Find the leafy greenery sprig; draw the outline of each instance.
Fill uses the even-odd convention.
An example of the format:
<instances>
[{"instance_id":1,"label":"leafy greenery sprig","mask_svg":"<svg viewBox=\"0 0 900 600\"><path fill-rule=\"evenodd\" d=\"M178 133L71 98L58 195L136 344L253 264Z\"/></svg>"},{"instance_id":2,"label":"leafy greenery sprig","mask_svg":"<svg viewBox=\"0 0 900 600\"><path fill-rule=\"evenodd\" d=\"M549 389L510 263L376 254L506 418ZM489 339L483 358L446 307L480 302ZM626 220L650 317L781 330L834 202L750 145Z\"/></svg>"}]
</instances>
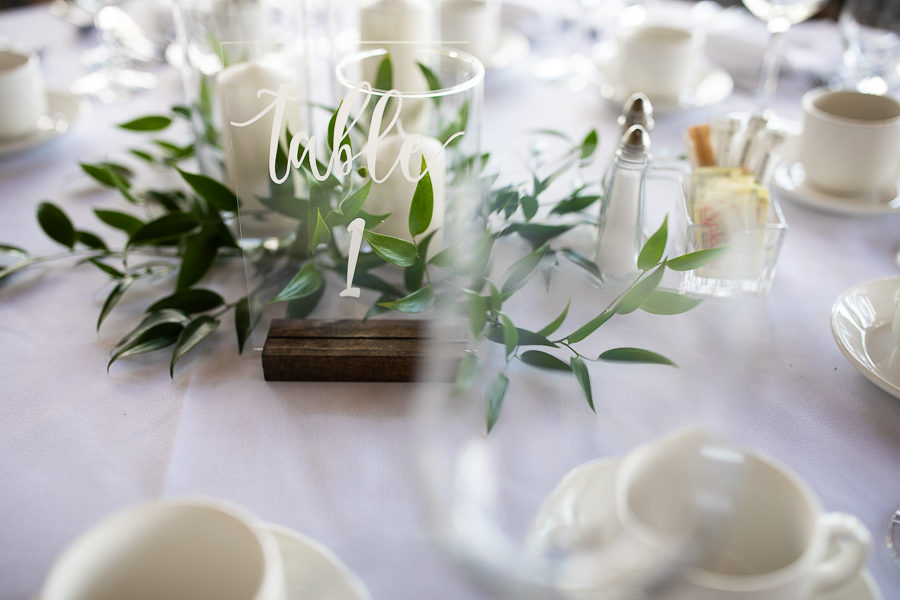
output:
<instances>
[{"instance_id":1,"label":"leafy greenery sprig","mask_svg":"<svg viewBox=\"0 0 900 600\"><path fill-rule=\"evenodd\" d=\"M559 241L568 230L594 221L578 217L601 198L585 184L556 199L547 199L554 182L564 175L589 164L598 146L598 134L592 130L579 143L572 143L545 176L535 167L527 183L495 187L497 176L484 173L489 155L473 156L451 166L452 173L475 173L486 191L487 225L471 262L455 265L446 249L430 248L436 232L427 233L434 217L434 196L431 178L427 173L415 188L408 221L409 241L371 231L388 216L368 214L363 208L373 186L361 172L320 182L310 176L310 164L302 164L298 174L305 182L306 197L296 198L293 186L271 184L269 197L259 199L272 211L299 221L291 245L275 253L261 251L256 264L261 271L275 271L274 263L294 265L295 274L268 297L260 287L230 302L214 291L199 285L214 267L242 254L229 226L238 208L238 198L222 182L178 167L195 149L159 139L152 141L155 152L135 148L131 154L177 173L183 185L176 189L138 190L131 169L116 163L81 164L85 173L99 184L117 192L132 210L95 209L94 215L103 224L126 235L126 244L115 249L92 231L78 228L58 206L46 201L38 207L38 223L46 234L67 249L65 253L34 257L22 248L0 244L0 251L16 261L0 270L0 284L27 267L69 256L100 270L112 285L97 319L97 329L136 283L165 281L166 295L148 305L140 322L118 341L108 363L168 347L170 377L177 362L217 330L226 314L233 313L239 352L243 350L265 302L285 302L287 317L304 317L312 313L325 292L327 272L343 279L348 262L334 235L357 217L364 219L366 248L359 256L354 284L378 294L365 318L389 312L421 313L431 309L441 296L455 293L449 282L463 276L467 282L460 307L474 337L502 345L507 365L515 360L534 368L573 374L591 410L596 410L588 363L599 361L674 365L670 359L649 350L629 347L612 348L593 358L575 347L614 317L641 310L656 314L679 314L696 306L699 300L659 287L666 269L682 271L698 268L720 257L720 248L670 258L664 256L668 231L666 220L640 251L639 274L627 289L589 321L559 336L568 316L571 300L553 321L536 330L517 326L503 307L540 270L548 280L559 256L601 281L602 276L593 261ZM492 280L493 248L508 235L526 240L532 249ZM494 375L485 395L485 423L489 432L498 420L510 380L504 370ZM166 130L178 118L191 119L192 109L176 106L170 114L145 117L120 125L127 130L156 133ZM476 351L468 351L461 362L455 388L461 393L479 379L484 364ZM469 108L464 105L452 122L465 125ZM332 140L336 110L329 123L328 145ZM278 160L283 168L289 159L282 147ZM568 354L568 363L555 355L554 351ZM559 222L565 216L575 217L574 222ZM352 144L349 134L341 143Z\"/></svg>"}]
</instances>

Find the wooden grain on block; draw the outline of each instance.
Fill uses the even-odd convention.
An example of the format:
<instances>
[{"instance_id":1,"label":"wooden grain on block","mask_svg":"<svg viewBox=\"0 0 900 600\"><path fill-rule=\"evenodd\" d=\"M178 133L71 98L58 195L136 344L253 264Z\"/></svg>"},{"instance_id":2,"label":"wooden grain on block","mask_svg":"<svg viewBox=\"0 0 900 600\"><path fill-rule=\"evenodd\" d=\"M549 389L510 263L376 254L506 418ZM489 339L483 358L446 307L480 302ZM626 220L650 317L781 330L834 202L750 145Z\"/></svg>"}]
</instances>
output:
<instances>
[{"instance_id":1,"label":"wooden grain on block","mask_svg":"<svg viewBox=\"0 0 900 600\"><path fill-rule=\"evenodd\" d=\"M433 365L440 359L448 366L439 373L429 370L432 379L452 381L465 348L462 338L436 343L427 343L428 324L420 320L343 320L277 319L272 322L263 350L262 358L264 378L270 381L335 381L410 382L424 375L426 361Z\"/></svg>"}]
</instances>

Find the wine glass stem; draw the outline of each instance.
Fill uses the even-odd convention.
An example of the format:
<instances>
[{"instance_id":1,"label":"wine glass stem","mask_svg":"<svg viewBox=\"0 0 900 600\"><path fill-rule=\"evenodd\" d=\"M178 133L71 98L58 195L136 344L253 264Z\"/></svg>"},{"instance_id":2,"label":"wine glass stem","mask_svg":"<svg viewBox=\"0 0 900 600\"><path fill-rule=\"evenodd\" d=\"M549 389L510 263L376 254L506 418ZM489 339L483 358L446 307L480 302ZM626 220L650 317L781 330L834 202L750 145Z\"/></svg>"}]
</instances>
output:
<instances>
[{"instance_id":1,"label":"wine glass stem","mask_svg":"<svg viewBox=\"0 0 900 600\"><path fill-rule=\"evenodd\" d=\"M757 105L760 110L771 109L774 102L779 75L782 50L784 45L784 40L787 28L777 27L769 27L769 37L764 56L757 92Z\"/></svg>"}]
</instances>

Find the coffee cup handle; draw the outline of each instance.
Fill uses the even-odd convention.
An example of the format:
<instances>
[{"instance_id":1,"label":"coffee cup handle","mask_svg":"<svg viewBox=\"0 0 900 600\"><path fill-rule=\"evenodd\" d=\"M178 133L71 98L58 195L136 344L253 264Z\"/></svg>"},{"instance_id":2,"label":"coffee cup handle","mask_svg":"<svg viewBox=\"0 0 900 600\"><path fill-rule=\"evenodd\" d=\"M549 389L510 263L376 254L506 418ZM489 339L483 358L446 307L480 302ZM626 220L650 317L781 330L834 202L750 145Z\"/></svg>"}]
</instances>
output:
<instances>
[{"instance_id":1,"label":"coffee cup handle","mask_svg":"<svg viewBox=\"0 0 900 600\"><path fill-rule=\"evenodd\" d=\"M815 567L814 580L814 592L823 592L839 586L847 581L862 568L868 556L872 538L865 526L855 516L839 513L828 513L821 518L820 525L824 530L827 551L824 559Z\"/></svg>"}]
</instances>

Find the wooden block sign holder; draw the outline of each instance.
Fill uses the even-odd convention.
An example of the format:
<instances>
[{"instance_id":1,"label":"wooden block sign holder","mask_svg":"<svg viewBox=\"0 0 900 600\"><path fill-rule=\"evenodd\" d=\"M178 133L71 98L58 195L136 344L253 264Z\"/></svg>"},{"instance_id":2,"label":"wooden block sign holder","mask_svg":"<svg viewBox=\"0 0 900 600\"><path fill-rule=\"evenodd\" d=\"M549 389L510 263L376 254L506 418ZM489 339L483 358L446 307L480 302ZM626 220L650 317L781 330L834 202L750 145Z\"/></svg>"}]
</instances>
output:
<instances>
[{"instance_id":1,"label":"wooden block sign holder","mask_svg":"<svg viewBox=\"0 0 900 600\"><path fill-rule=\"evenodd\" d=\"M431 343L428 337L429 325L427 321L379 319L366 321L354 320L275 319L271 324L262 353L264 379L271 381L410 382L427 376L431 379L441 381L453 381L465 348L465 340L441 337L440 343ZM445 361L446 367L439 370L424 367L427 360L437 365L437 358Z\"/></svg>"}]
</instances>

